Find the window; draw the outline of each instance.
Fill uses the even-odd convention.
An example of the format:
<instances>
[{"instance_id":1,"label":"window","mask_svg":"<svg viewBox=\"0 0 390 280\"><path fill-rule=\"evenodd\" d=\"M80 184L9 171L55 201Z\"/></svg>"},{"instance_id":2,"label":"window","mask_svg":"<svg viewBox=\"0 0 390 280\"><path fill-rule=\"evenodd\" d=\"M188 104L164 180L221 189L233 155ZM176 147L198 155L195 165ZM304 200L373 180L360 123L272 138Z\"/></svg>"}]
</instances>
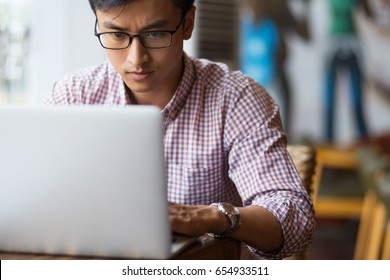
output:
<instances>
[{"instance_id":1,"label":"window","mask_svg":"<svg viewBox=\"0 0 390 280\"><path fill-rule=\"evenodd\" d=\"M29 0L0 0L0 103L10 103L24 98L23 93L26 80L26 63L29 46L29 40L30 36L29 23Z\"/></svg>"},{"instance_id":2,"label":"window","mask_svg":"<svg viewBox=\"0 0 390 280\"><path fill-rule=\"evenodd\" d=\"M239 5L238 1L232 0L201 0L196 2L197 10L197 56L201 58L205 58L226 63L233 68L237 67L239 32Z\"/></svg>"}]
</instances>

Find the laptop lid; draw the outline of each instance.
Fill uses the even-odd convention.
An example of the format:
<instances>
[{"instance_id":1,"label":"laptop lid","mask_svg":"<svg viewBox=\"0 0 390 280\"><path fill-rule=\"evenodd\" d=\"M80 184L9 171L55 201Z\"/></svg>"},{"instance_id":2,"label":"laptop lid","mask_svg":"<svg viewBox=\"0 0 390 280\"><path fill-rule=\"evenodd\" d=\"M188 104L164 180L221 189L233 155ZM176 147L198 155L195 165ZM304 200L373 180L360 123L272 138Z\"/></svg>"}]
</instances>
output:
<instances>
[{"instance_id":1,"label":"laptop lid","mask_svg":"<svg viewBox=\"0 0 390 280\"><path fill-rule=\"evenodd\" d=\"M0 111L0 251L5 251L127 258L163 259L171 257L171 232L169 224L163 150L162 119L159 109L151 106L137 106L108 108L98 107L27 107L1 106Z\"/></svg>"}]
</instances>

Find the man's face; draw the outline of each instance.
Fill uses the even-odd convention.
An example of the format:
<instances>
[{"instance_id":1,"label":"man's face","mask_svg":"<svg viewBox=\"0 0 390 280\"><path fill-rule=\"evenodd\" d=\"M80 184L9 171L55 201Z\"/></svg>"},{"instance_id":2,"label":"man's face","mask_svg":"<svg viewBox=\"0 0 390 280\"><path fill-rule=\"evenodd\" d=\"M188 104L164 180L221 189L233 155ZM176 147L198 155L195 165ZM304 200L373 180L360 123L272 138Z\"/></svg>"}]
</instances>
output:
<instances>
[{"instance_id":1,"label":"man's face","mask_svg":"<svg viewBox=\"0 0 390 280\"><path fill-rule=\"evenodd\" d=\"M180 81L183 69L182 57L183 51L183 39L190 39L194 22L194 10L191 10L187 15L182 25L179 26L177 31L172 37L172 44L169 48L153 49L148 49L143 46L138 38L133 39L129 48L122 50L106 50L107 56L111 63L121 76L126 84L138 98L148 100L153 100L162 95L173 94ZM96 13L98 21L98 32L125 32L131 34L136 34L147 31L160 30L167 30L172 31L179 23L182 17L182 13L180 9L173 4L171 0L135 0L124 6L109 12L97 11Z\"/></svg>"}]
</instances>

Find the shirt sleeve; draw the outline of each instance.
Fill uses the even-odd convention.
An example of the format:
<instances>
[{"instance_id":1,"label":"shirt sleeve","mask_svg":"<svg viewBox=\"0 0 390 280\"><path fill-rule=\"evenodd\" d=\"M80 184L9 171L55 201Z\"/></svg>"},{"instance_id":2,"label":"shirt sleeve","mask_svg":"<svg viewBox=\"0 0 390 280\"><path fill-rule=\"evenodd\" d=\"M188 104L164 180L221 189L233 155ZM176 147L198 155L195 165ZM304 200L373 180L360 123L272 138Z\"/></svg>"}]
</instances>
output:
<instances>
[{"instance_id":1,"label":"shirt sleeve","mask_svg":"<svg viewBox=\"0 0 390 280\"><path fill-rule=\"evenodd\" d=\"M284 237L284 246L280 251L270 253L252 248L250 249L262 257L269 259L281 259L296 254L308 246L311 241L315 223L314 218L314 209L308 194L303 185L296 169L286 149L287 138L282 129L278 106L263 88L249 78L244 84L244 88L239 93L235 93L230 101L226 122L226 137L229 148L229 176L235 184L245 206L255 205L265 208L277 218L281 225Z\"/></svg>"},{"instance_id":2,"label":"shirt sleeve","mask_svg":"<svg viewBox=\"0 0 390 280\"><path fill-rule=\"evenodd\" d=\"M45 97L42 103L44 105L66 105L70 104L69 100L70 92L71 92L69 88L69 82L65 77L64 79L60 81L55 83L52 88L48 95Z\"/></svg>"},{"instance_id":3,"label":"shirt sleeve","mask_svg":"<svg viewBox=\"0 0 390 280\"><path fill-rule=\"evenodd\" d=\"M97 66L80 69L66 75L54 84L50 92L43 101L43 105L77 105L82 104L115 105L122 105L126 102L123 82L119 74L112 67L107 61Z\"/></svg>"}]
</instances>

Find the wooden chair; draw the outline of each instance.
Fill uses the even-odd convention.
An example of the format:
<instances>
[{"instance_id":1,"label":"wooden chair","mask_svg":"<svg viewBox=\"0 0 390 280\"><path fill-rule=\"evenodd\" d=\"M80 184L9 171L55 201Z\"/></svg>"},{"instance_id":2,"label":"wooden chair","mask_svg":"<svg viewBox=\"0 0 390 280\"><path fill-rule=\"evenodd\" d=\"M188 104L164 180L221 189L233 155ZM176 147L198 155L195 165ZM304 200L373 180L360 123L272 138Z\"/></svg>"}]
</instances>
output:
<instances>
[{"instance_id":1,"label":"wooden chair","mask_svg":"<svg viewBox=\"0 0 390 280\"><path fill-rule=\"evenodd\" d=\"M379 175L389 168L389 163L383 156L379 149L370 142L362 145L346 148L342 148L331 146L326 146L316 147L317 157L317 169L315 173L314 186L313 188L318 191L317 198L315 205L317 218L356 218L359 222L358 231L353 259L390 259L390 224L389 220L390 216L389 212L390 206L390 186L387 187L389 194L386 196L383 191L379 191L381 186L390 185L390 175ZM324 187L321 183L323 179L324 168L333 168L348 171L353 171L357 174L356 187L356 194L351 194L351 196L339 195L336 191L333 195L322 196L320 190Z\"/></svg>"},{"instance_id":2,"label":"wooden chair","mask_svg":"<svg viewBox=\"0 0 390 280\"><path fill-rule=\"evenodd\" d=\"M384 171L379 173L376 179L378 180L378 185L377 183L379 197L383 204L385 211L384 216L385 214L385 219L383 227L383 237L381 245L381 250L380 259L385 260L390 260L390 162Z\"/></svg>"},{"instance_id":3,"label":"wooden chair","mask_svg":"<svg viewBox=\"0 0 390 280\"><path fill-rule=\"evenodd\" d=\"M319 146L315 147L317 160L315 175L313 185L314 193L314 203L316 210L316 214L317 218L358 218L361 213L364 192L359 184L359 179L357 175L355 180L357 182L347 183L353 185L352 189L349 185L347 191L343 190L343 189L348 187L342 183L342 179L336 182L326 183L326 177L325 172L328 170L337 170L350 174L357 174L358 162L357 152L355 148L342 148L330 145L331 146ZM324 188L328 187L329 184L335 185L332 190L325 194Z\"/></svg>"},{"instance_id":4,"label":"wooden chair","mask_svg":"<svg viewBox=\"0 0 390 280\"><path fill-rule=\"evenodd\" d=\"M354 255L354 259L361 260L390 259L390 224L389 220L390 202L390 172L386 166L380 166L380 158L378 154L375 163L378 168L371 173L369 171L367 175L372 177L366 178L367 190L364 199L360 219L357 238ZM370 163L367 157L363 164L363 166Z\"/></svg>"},{"instance_id":5,"label":"wooden chair","mask_svg":"<svg viewBox=\"0 0 390 280\"><path fill-rule=\"evenodd\" d=\"M354 255L354 260L373 260L381 258L381 252L385 233L387 217L386 209L383 201L379 198L374 190L368 190L363 205L358 232L357 240Z\"/></svg>"},{"instance_id":6,"label":"wooden chair","mask_svg":"<svg viewBox=\"0 0 390 280\"><path fill-rule=\"evenodd\" d=\"M317 161L315 148L305 145L293 144L295 145L288 145L287 149L296 168L301 178L302 182L304 186L311 198L314 204L318 190L314 188L314 175L316 171Z\"/></svg>"},{"instance_id":7,"label":"wooden chair","mask_svg":"<svg viewBox=\"0 0 390 280\"><path fill-rule=\"evenodd\" d=\"M388 207L387 209L388 221L387 221L383 244L382 257L380 257L384 260L390 260L390 220L389 222L390 212Z\"/></svg>"},{"instance_id":8,"label":"wooden chair","mask_svg":"<svg viewBox=\"0 0 390 280\"><path fill-rule=\"evenodd\" d=\"M295 144L293 145L288 145L287 149L301 178L303 184L314 204L316 200L316 198L318 191L314 187L313 183L314 175L316 171L316 162L317 164L316 152L314 148L306 145L301 145ZM306 251L301 252L301 253L288 258L294 260L299 260L306 259Z\"/></svg>"}]
</instances>

